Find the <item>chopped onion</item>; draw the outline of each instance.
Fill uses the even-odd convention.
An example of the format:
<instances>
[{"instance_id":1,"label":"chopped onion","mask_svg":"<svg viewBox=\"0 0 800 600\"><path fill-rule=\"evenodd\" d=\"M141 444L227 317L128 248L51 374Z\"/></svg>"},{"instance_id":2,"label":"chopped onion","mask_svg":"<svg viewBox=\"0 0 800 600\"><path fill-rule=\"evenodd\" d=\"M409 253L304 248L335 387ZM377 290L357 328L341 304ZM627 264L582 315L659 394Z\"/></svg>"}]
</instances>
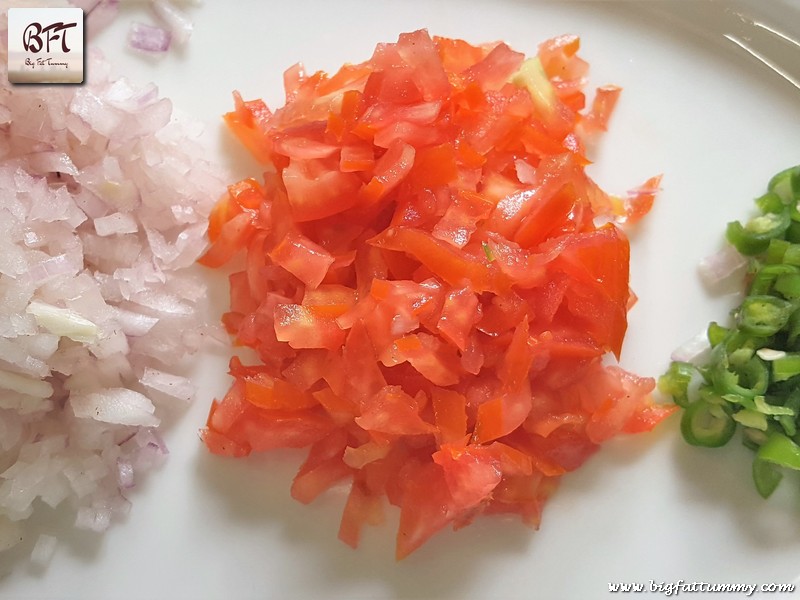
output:
<instances>
[{"instance_id":1,"label":"chopped onion","mask_svg":"<svg viewBox=\"0 0 800 600\"><path fill-rule=\"evenodd\" d=\"M120 325L123 332L129 336L141 336L146 334L159 322L159 318L119 308L115 309L115 316Z\"/></svg>"},{"instance_id":2,"label":"chopped onion","mask_svg":"<svg viewBox=\"0 0 800 600\"><path fill-rule=\"evenodd\" d=\"M196 387L186 378L174 375L148 367L146 367L140 381L145 386L153 390L158 391L169 396L183 401L188 402L193 398L196 392Z\"/></svg>"},{"instance_id":3,"label":"chopped onion","mask_svg":"<svg viewBox=\"0 0 800 600\"><path fill-rule=\"evenodd\" d=\"M671 357L672 361L686 362L699 365L707 362L711 349L706 331L702 331L684 343L672 352Z\"/></svg>"},{"instance_id":4,"label":"chopped onion","mask_svg":"<svg viewBox=\"0 0 800 600\"><path fill-rule=\"evenodd\" d=\"M124 388L112 388L87 394L72 394L70 401L75 416L83 418L91 418L108 423L127 425L136 425L148 427L160 425L160 419L154 416L155 407L147 397L140 393Z\"/></svg>"},{"instance_id":5,"label":"chopped onion","mask_svg":"<svg viewBox=\"0 0 800 600\"><path fill-rule=\"evenodd\" d=\"M134 49L145 52L156 54L160 54L165 52L169 49L171 40L171 32L160 27L151 26L143 23L134 22L131 26L129 32L129 45Z\"/></svg>"},{"instance_id":6,"label":"chopped onion","mask_svg":"<svg viewBox=\"0 0 800 600\"><path fill-rule=\"evenodd\" d=\"M196 390L173 370L198 349L207 326L207 289L189 268L205 249L207 218L228 177L208 163L205 150L197 143L197 126L172 115L172 104L151 85L140 87L123 79L111 80L109 65L90 52L86 57L88 82L81 86L12 86L0 77L0 121L4 127L0 163L0 254L0 552L16 544L26 533L42 504L75 514L75 525L101 532L131 508L123 492L164 461L168 450L155 429L172 406L182 410ZM42 535L33 547L32 559L44 567L53 553L53 540ZM116 10L116 2L85 0L86 6L94 6L86 20ZM0 43L0 64L5 64L7 49Z\"/></svg>"},{"instance_id":7,"label":"chopped onion","mask_svg":"<svg viewBox=\"0 0 800 600\"><path fill-rule=\"evenodd\" d=\"M40 285L60 275L77 275L83 265L78 265L65 254L50 257L37 264L31 266L26 276L22 280L33 284Z\"/></svg>"},{"instance_id":8,"label":"chopped onion","mask_svg":"<svg viewBox=\"0 0 800 600\"><path fill-rule=\"evenodd\" d=\"M53 306L37 300L30 303L26 311L34 316L38 325L57 335L67 337L78 342L92 343L98 339L99 330L96 324L92 322L71 310Z\"/></svg>"},{"instance_id":9,"label":"chopped onion","mask_svg":"<svg viewBox=\"0 0 800 600\"><path fill-rule=\"evenodd\" d=\"M127 489L134 487L134 470L133 466L130 462L123 460L117 460L118 474L118 481L120 488Z\"/></svg>"},{"instance_id":10,"label":"chopped onion","mask_svg":"<svg viewBox=\"0 0 800 600\"><path fill-rule=\"evenodd\" d=\"M769 362L777 360L785 357L787 352L780 350L776 350L768 348L761 348L756 351L756 353L761 359Z\"/></svg>"},{"instance_id":11,"label":"chopped onion","mask_svg":"<svg viewBox=\"0 0 800 600\"><path fill-rule=\"evenodd\" d=\"M748 262L747 258L742 255L731 244L725 244L721 250L701 260L698 266L698 271L703 282L708 286L713 288L730 283L740 283L747 270Z\"/></svg>"},{"instance_id":12,"label":"chopped onion","mask_svg":"<svg viewBox=\"0 0 800 600\"><path fill-rule=\"evenodd\" d=\"M78 509L75 525L79 528L94 531L99 533L104 531L110 526L111 510L107 508L82 507Z\"/></svg>"},{"instance_id":13,"label":"chopped onion","mask_svg":"<svg viewBox=\"0 0 800 600\"><path fill-rule=\"evenodd\" d=\"M31 557L32 563L40 567L46 567L49 563L55 551L57 544L57 539L53 536L45 534L40 534L32 550Z\"/></svg>"},{"instance_id":14,"label":"chopped onion","mask_svg":"<svg viewBox=\"0 0 800 600\"><path fill-rule=\"evenodd\" d=\"M18 393L39 398L49 398L53 393L53 387L49 382L38 379L33 379L29 377L8 371L0 370L0 389Z\"/></svg>"},{"instance_id":15,"label":"chopped onion","mask_svg":"<svg viewBox=\"0 0 800 600\"><path fill-rule=\"evenodd\" d=\"M23 539L22 529L19 523L12 521L6 517L0 515L0 552L7 550L13 547Z\"/></svg>"},{"instance_id":16,"label":"chopped onion","mask_svg":"<svg viewBox=\"0 0 800 600\"><path fill-rule=\"evenodd\" d=\"M116 234L121 234L134 233L138 230L138 226L134 217L128 213L121 213L117 212L107 216L98 218L94 220L94 226L96 231L99 236L108 236Z\"/></svg>"},{"instance_id":17,"label":"chopped onion","mask_svg":"<svg viewBox=\"0 0 800 600\"><path fill-rule=\"evenodd\" d=\"M156 15L167 25L176 43L182 45L188 42L193 30L193 26L191 21L185 13L167 0L152 0L151 6Z\"/></svg>"}]
</instances>

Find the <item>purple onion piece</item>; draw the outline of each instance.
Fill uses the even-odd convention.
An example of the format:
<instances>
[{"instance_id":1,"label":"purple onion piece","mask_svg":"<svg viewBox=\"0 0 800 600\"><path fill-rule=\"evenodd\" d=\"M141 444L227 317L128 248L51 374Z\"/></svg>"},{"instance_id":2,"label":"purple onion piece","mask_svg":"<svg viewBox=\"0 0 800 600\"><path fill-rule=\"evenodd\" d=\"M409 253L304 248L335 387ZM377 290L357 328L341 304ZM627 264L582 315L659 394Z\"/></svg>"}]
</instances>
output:
<instances>
[{"instance_id":1,"label":"purple onion piece","mask_svg":"<svg viewBox=\"0 0 800 600\"><path fill-rule=\"evenodd\" d=\"M139 51L157 54L164 53L169 49L171 41L171 33L165 29L148 25L142 23L134 22L131 26L129 32L129 44L131 48Z\"/></svg>"}]
</instances>

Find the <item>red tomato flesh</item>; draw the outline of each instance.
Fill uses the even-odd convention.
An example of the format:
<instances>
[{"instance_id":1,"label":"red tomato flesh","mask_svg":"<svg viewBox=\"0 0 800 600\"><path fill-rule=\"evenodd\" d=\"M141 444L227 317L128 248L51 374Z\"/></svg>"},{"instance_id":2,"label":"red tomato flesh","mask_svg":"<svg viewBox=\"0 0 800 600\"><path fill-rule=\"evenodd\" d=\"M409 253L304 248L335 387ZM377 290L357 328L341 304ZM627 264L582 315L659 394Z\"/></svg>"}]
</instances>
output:
<instances>
[{"instance_id":1,"label":"red tomato flesh","mask_svg":"<svg viewBox=\"0 0 800 600\"><path fill-rule=\"evenodd\" d=\"M480 514L513 513L538 528L545 502L562 475L579 467L608 439L621 434L648 431L674 410L652 402L653 381L603 362L608 352L620 357L630 304L628 238L616 224L637 222L649 211L660 182L656 176L623 199L605 193L586 175L583 138L605 131L621 89L601 87L587 111L584 87L588 64L578 56L580 38L565 35L543 43L532 63L503 43L477 46L419 31L401 35L397 43L378 45L371 59L336 72L308 75L298 64L285 72L286 105L272 113L260 100L246 101L234 93L234 110L224 117L231 130L266 168L263 182L250 178L231 186L209 219L210 248L201 263L221 267L243 250L245 270L231 275L231 307L222 320L238 344L253 347L263 364L245 366L235 357L231 362L232 387L223 399L214 402L201 437L211 452L232 457L282 447L310 449L292 485L292 496L307 504L341 481L351 482L338 537L356 547L364 525L382 523L384 500L401 509L396 556L406 556L445 526L462 527Z\"/></svg>"}]
</instances>

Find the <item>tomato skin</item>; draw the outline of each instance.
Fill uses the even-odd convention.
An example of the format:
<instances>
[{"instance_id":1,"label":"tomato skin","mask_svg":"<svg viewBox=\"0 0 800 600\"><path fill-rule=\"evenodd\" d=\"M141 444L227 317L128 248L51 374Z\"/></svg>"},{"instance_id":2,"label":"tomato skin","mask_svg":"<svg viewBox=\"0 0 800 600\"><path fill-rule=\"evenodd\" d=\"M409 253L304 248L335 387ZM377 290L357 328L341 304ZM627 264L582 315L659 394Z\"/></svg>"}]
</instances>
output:
<instances>
[{"instance_id":1,"label":"tomato skin","mask_svg":"<svg viewBox=\"0 0 800 600\"><path fill-rule=\"evenodd\" d=\"M289 232L268 255L276 263L300 279L308 288L313 289L320 285L334 261L333 256L322 247L296 232Z\"/></svg>"},{"instance_id":2,"label":"tomato skin","mask_svg":"<svg viewBox=\"0 0 800 600\"><path fill-rule=\"evenodd\" d=\"M366 144L355 144L353 145L343 146L341 150L339 167L342 172L350 172L369 171L375 164L374 150Z\"/></svg>"},{"instance_id":3,"label":"tomato skin","mask_svg":"<svg viewBox=\"0 0 800 600\"><path fill-rule=\"evenodd\" d=\"M660 182L662 177L659 175L649 179L641 186L629 192L626 204L624 223L632 224L636 224L650 211L653 205L656 195L660 188Z\"/></svg>"},{"instance_id":4,"label":"tomato skin","mask_svg":"<svg viewBox=\"0 0 800 600\"><path fill-rule=\"evenodd\" d=\"M395 386L387 386L361 405L361 415L354 420L364 430L381 434L402 435L432 434L436 428L422 419L415 408L415 402L410 396Z\"/></svg>"},{"instance_id":5,"label":"tomato skin","mask_svg":"<svg viewBox=\"0 0 800 600\"><path fill-rule=\"evenodd\" d=\"M453 511L465 512L488 500L493 490L499 483L501 479L501 473L494 461L491 457L481 452L474 452L468 447L462 447L446 445L432 455L434 463L442 467L449 494L449 500Z\"/></svg>"},{"instance_id":6,"label":"tomato skin","mask_svg":"<svg viewBox=\"0 0 800 600\"><path fill-rule=\"evenodd\" d=\"M342 457L347 441L346 431L337 428L329 435L313 444L305 461L296 474L291 487L291 494L294 499L306 504L311 502L338 481L352 475L352 469L342 462Z\"/></svg>"},{"instance_id":7,"label":"tomato skin","mask_svg":"<svg viewBox=\"0 0 800 600\"><path fill-rule=\"evenodd\" d=\"M497 89L506 83L514 72L516 72L524 59L524 55L512 50L504 43L499 43L480 61L466 69L462 75L466 82L477 84L483 89Z\"/></svg>"},{"instance_id":8,"label":"tomato skin","mask_svg":"<svg viewBox=\"0 0 800 600\"><path fill-rule=\"evenodd\" d=\"M409 334L395 341L390 351L392 357L391 361L384 359L384 364L390 362L395 364L407 361L420 373L433 384L440 386L448 386L456 384L459 380L458 373L459 369L457 356L454 351L436 337L423 333Z\"/></svg>"},{"instance_id":9,"label":"tomato skin","mask_svg":"<svg viewBox=\"0 0 800 600\"><path fill-rule=\"evenodd\" d=\"M312 160L305 160L292 159L282 173L282 179L285 185L292 216L298 222L312 221L336 214L345 208L353 207L357 200L356 193L362 184L355 173L342 173L337 170L330 170Z\"/></svg>"},{"instance_id":10,"label":"tomato skin","mask_svg":"<svg viewBox=\"0 0 800 600\"><path fill-rule=\"evenodd\" d=\"M322 348L333 350L341 347L346 337L346 332L341 329L334 319L327 316L321 311L315 308L296 304L279 304L275 307L274 328L277 341L288 343L294 349L311 348Z\"/></svg>"},{"instance_id":11,"label":"tomato skin","mask_svg":"<svg viewBox=\"0 0 800 600\"><path fill-rule=\"evenodd\" d=\"M317 405L316 399L310 394L279 378L273 378L265 373L258 374L244 378L244 396L247 401L260 408L277 409L309 408Z\"/></svg>"},{"instance_id":12,"label":"tomato skin","mask_svg":"<svg viewBox=\"0 0 800 600\"><path fill-rule=\"evenodd\" d=\"M246 445L240 444L228 438L223 434L208 428L200 430L200 435L201 439L211 452L216 455L237 458L248 456L251 451L250 447Z\"/></svg>"},{"instance_id":13,"label":"tomato skin","mask_svg":"<svg viewBox=\"0 0 800 600\"><path fill-rule=\"evenodd\" d=\"M487 509L487 513L514 513L519 514L525 524L536 529L539 527L545 502L555 489L559 479L545 476L538 472L532 474L527 476L514 476L504 477L493 492L493 498Z\"/></svg>"},{"instance_id":14,"label":"tomato skin","mask_svg":"<svg viewBox=\"0 0 800 600\"><path fill-rule=\"evenodd\" d=\"M527 381L518 389L501 389L489 400L478 407L477 416L473 437L474 443L484 443L503 438L519 427L524 421L531 410L532 400L530 389Z\"/></svg>"},{"instance_id":15,"label":"tomato skin","mask_svg":"<svg viewBox=\"0 0 800 600\"><path fill-rule=\"evenodd\" d=\"M478 297L468 286L457 289L451 290L444 301L441 314L436 325L437 329L445 339L453 344L463 353L466 349L469 335L474 325L481 320L482 312Z\"/></svg>"},{"instance_id":16,"label":"tomato skin","mask_svg":"<svg viewBox=\"0 0 800 600\"><path fill-rule=\"evenodd\" d=\"M249 211L237 214L220 227L218 236L211 246L198 261L201 265L212 268L221 267L230 260L244 247L255 232L253 227L254 215Z\"/></svg>"},{"instance_id":17,"label":"tomato skin","mask_svg":"<svg viewBox=\"0 0 800 600\"><path fill-rule=\"evenodd\" d=\"M235 424L228 434L232 439L239 440L247 444L255 453L278 448L301 448L306 447L322 439L332 431L334 425L322 412L275 410L261 410L255 409L248 412L245 417Z\"/></svg>"},{"instance_id":18,"label":"tomato skin","mask_svg":"<svg viewBox=\"0 0 800 600\"><path fill-rule=\"evenodd\" d=\"M370 242L378 247L406 252L441 277L445 282L453 286L461 286L466 280L476 292L503 290L509 288L509 283L503 274L490 263L468 255L434 238L425 232L416 229L399 227L388 229Z\"/></svg>"},{"instance_id":19,"label":"tomato skin","mask_svg":"<svg viewBox=\"0 0 800 600\"><path fill-rule=\"evenodd\" d=\"M466 398L456 391L439 388L434 388L432 392L432 401L435 418L437 442L441 445L464 439L467 434Z\"/></svg>"},{"instance_id":20,"label":"tomato skin","mask_svg":"<svg viewBox=\"0 0 800 600\"><path fill-rule=\"evenodd\" d=\"M230 309L222 319L237 344L254 349L259 363L245 365L235 356L230 363L231 387L222 399L213 401L201 439L211 452L233 458L277 448L309 448L290 489L298 502L311 503L340 481L351 481L338 538L356 548L364 527L384 521L384 499L401 510L395 554L401 560L446 526L458 529L482 514L512 513L534 528L539 526L544 505L562 476L584 464L609 438L652 429L675 409L652 402L653 381L604 363L609 352L619 356L634 296L629 289L630 245L619 224L634 224L650 210L661 179L656 176L621 199L604 191L587 175L586 141L606 130L620 92L614 85L598 89L590 109L585 111L587 63L578 55L579 37L562 35L538 46L538 65L502 42L477 46L419 31L401 34L396 43L379 44L367 62L345 65L332 75L292 66L284 74L286 104L272 113L261 100L246 101L234 93L234 110L224 117L231 130L265 167L262 180L248 178L231 185L209 216L209 248L200 263L219 268L244 250L244 267L230 275Z\"/></svg>"},{"instance_id":21,"label":"tomato skin","mask_svg":"<svg viewBox=\"0 0 800 600\"><path fill-rule=\"evenodd\" d=\"M479 194L464 191L458 194L439 221L434 227L432 233L436 238L450 243L458 248L462 248L467 245L472 235L477 229L480 222L488 217L494 208L493 204Z\"/></svg>"},{"instance_id":22,"label":"tomato skin","mask_svg":"<svg viewBox=\"0 0 800 600\"><path fill-rule=\"evenodd\" d=\"M618 359L627 326L627 315L629 291L628 282L630 247L626 236L615 226L608 224L597 230L584 234L578 234L553 242L551 246L558 249L558 254L552 263L552 268L565 274L571 279L565 294L569 309L592 335L599 345L611 350Z\"/></svg>"},{"instance_id":23,"label":"tomato skin","mask_svg":"<svg viewBox=\"0 0 800 600\"><path fill-rule=\"evenodd\" d=\"M229 128L260 163L269 163L271 148L268 142L269 137L264 135L267 129L267 124L272 114L263 101L259 100L244 102L239 92L234 92L235 110L224 115L224 119Z\"/></svg>"},{"instance_id":24,"label":"tomato skin","mask_svg":"<svg viewBox=\"0 0 800 600\"><path fill-rule=\"evenodd\" d=\"M434 463L413 466L407 476L400 505L400 520L396 545L396 557L399 561L418 548L434 534L451 522L450 507L451 499L444 473L440 466Z\"/></svg>"},{"instance_id":25,"label":"tomato skin","mask_svg":"<svg viewBox=\"0 0 800 600\"><path fill-rule=\"evenodd\" d=\"M343 513L338 536L340 540L353 548L358 546L362 527L366 524L377 525L384 521L383 508L380 497L369 493L365 485L358 480L354 478Z\"/></svg>"},{"instance_id":26,"label":"tomato skin","mask_svg":"<svg viewBox=\"0 0 800 600\"><path fill-rule=\"evenodd\" d=\"M458 176L458 167L456 149L451 141L437 146L421 148L416 152L414 164L409 175L410 183L416 188L433 188L448 185L455 181Z\"/></svg>"},{"instance_id":27,"label":"tomato skin","mask_svg":"<svg viewBox=\"0 0 800 600\"><path fill-rule=\"evenodd\" d=\"M373 177L367 185L362 188L359 195L362 202L369 204L376 202L391 192L408 175L413 165L416 151L414 147L398 139L390 144L387 150L375 165Z\"/></svg>"}]
</instances>

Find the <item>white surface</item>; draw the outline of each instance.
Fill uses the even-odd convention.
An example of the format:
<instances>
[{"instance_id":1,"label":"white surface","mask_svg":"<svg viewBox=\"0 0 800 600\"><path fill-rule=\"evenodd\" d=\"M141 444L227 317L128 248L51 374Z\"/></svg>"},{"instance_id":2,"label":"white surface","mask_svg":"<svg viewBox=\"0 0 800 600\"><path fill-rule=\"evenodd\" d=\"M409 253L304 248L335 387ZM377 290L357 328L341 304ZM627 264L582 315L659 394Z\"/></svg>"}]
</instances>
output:
<instances>
[{"instance_id":1,"label":"white surface","mask_svg":"<svg viewBox=\"0 0 800 600\"><path fill-rule=\"evenodd\" d=\"M749 453L736 444L721 451L692 449L681 442L674 417L653 434L612 443L578 472L567 476L545 510L542 528L534 533L513 519L483 518L464 530L441 533L402 563L393 561L394 522L368 531L360 549L354 552L335 539L345 494L330 494L307 508L289 499L289 483L303 455L287 451L235 461L208 456L197 437L212 398L227 390L226 358L207 356L197 370L199 400L167 433L171 459L134 492L131 516L101 537L78 531L59 544L48 570L37 573L9 558L0 571L14 570L0 582L0 598L169 599L292 598L591 599L609 597L608 582L789 583L800 576L800 517L797 480L789 479L776 499L762 502L750 482ZM547 37L572 31L582 36L582 54L592 65L592 84L617 83L625 89L592 171L603 187L619 193L662 171L664 190L652 212L633 237L632 285L641 299L632 312L622 365L653 377L665 369L671 350L714 320L724 319L732 300L709 297L696 276L696 262L719 247L726 221L746 216L771 174L800 160L799 92L719 38L705 39L651 14L646 3L542 3L520 0L405 1L401 3L293 0L279 3L208 0L191 11L197 27L186 49L154 63L124 49L130 21L151 19L144 4L134 3L98 41L126 75L156 82L178 108L207 122L210 151L240 176L257 173L222 127L220 115L232 107L230 92L238 88L246 98L262 97L275 108L282 100L282 70L300 60L311 70L333 70L343 62L367 59L376 42L394 40L400 32L426 27L433 33L478 42L500 39L529 54ZM787 3L771 7L781 18L798 22L800 10ZM225 282L219 279L217 309L224 310ZM42 530L52 530L58 520L41 518Z\"/></svg>"}]
</instances>

